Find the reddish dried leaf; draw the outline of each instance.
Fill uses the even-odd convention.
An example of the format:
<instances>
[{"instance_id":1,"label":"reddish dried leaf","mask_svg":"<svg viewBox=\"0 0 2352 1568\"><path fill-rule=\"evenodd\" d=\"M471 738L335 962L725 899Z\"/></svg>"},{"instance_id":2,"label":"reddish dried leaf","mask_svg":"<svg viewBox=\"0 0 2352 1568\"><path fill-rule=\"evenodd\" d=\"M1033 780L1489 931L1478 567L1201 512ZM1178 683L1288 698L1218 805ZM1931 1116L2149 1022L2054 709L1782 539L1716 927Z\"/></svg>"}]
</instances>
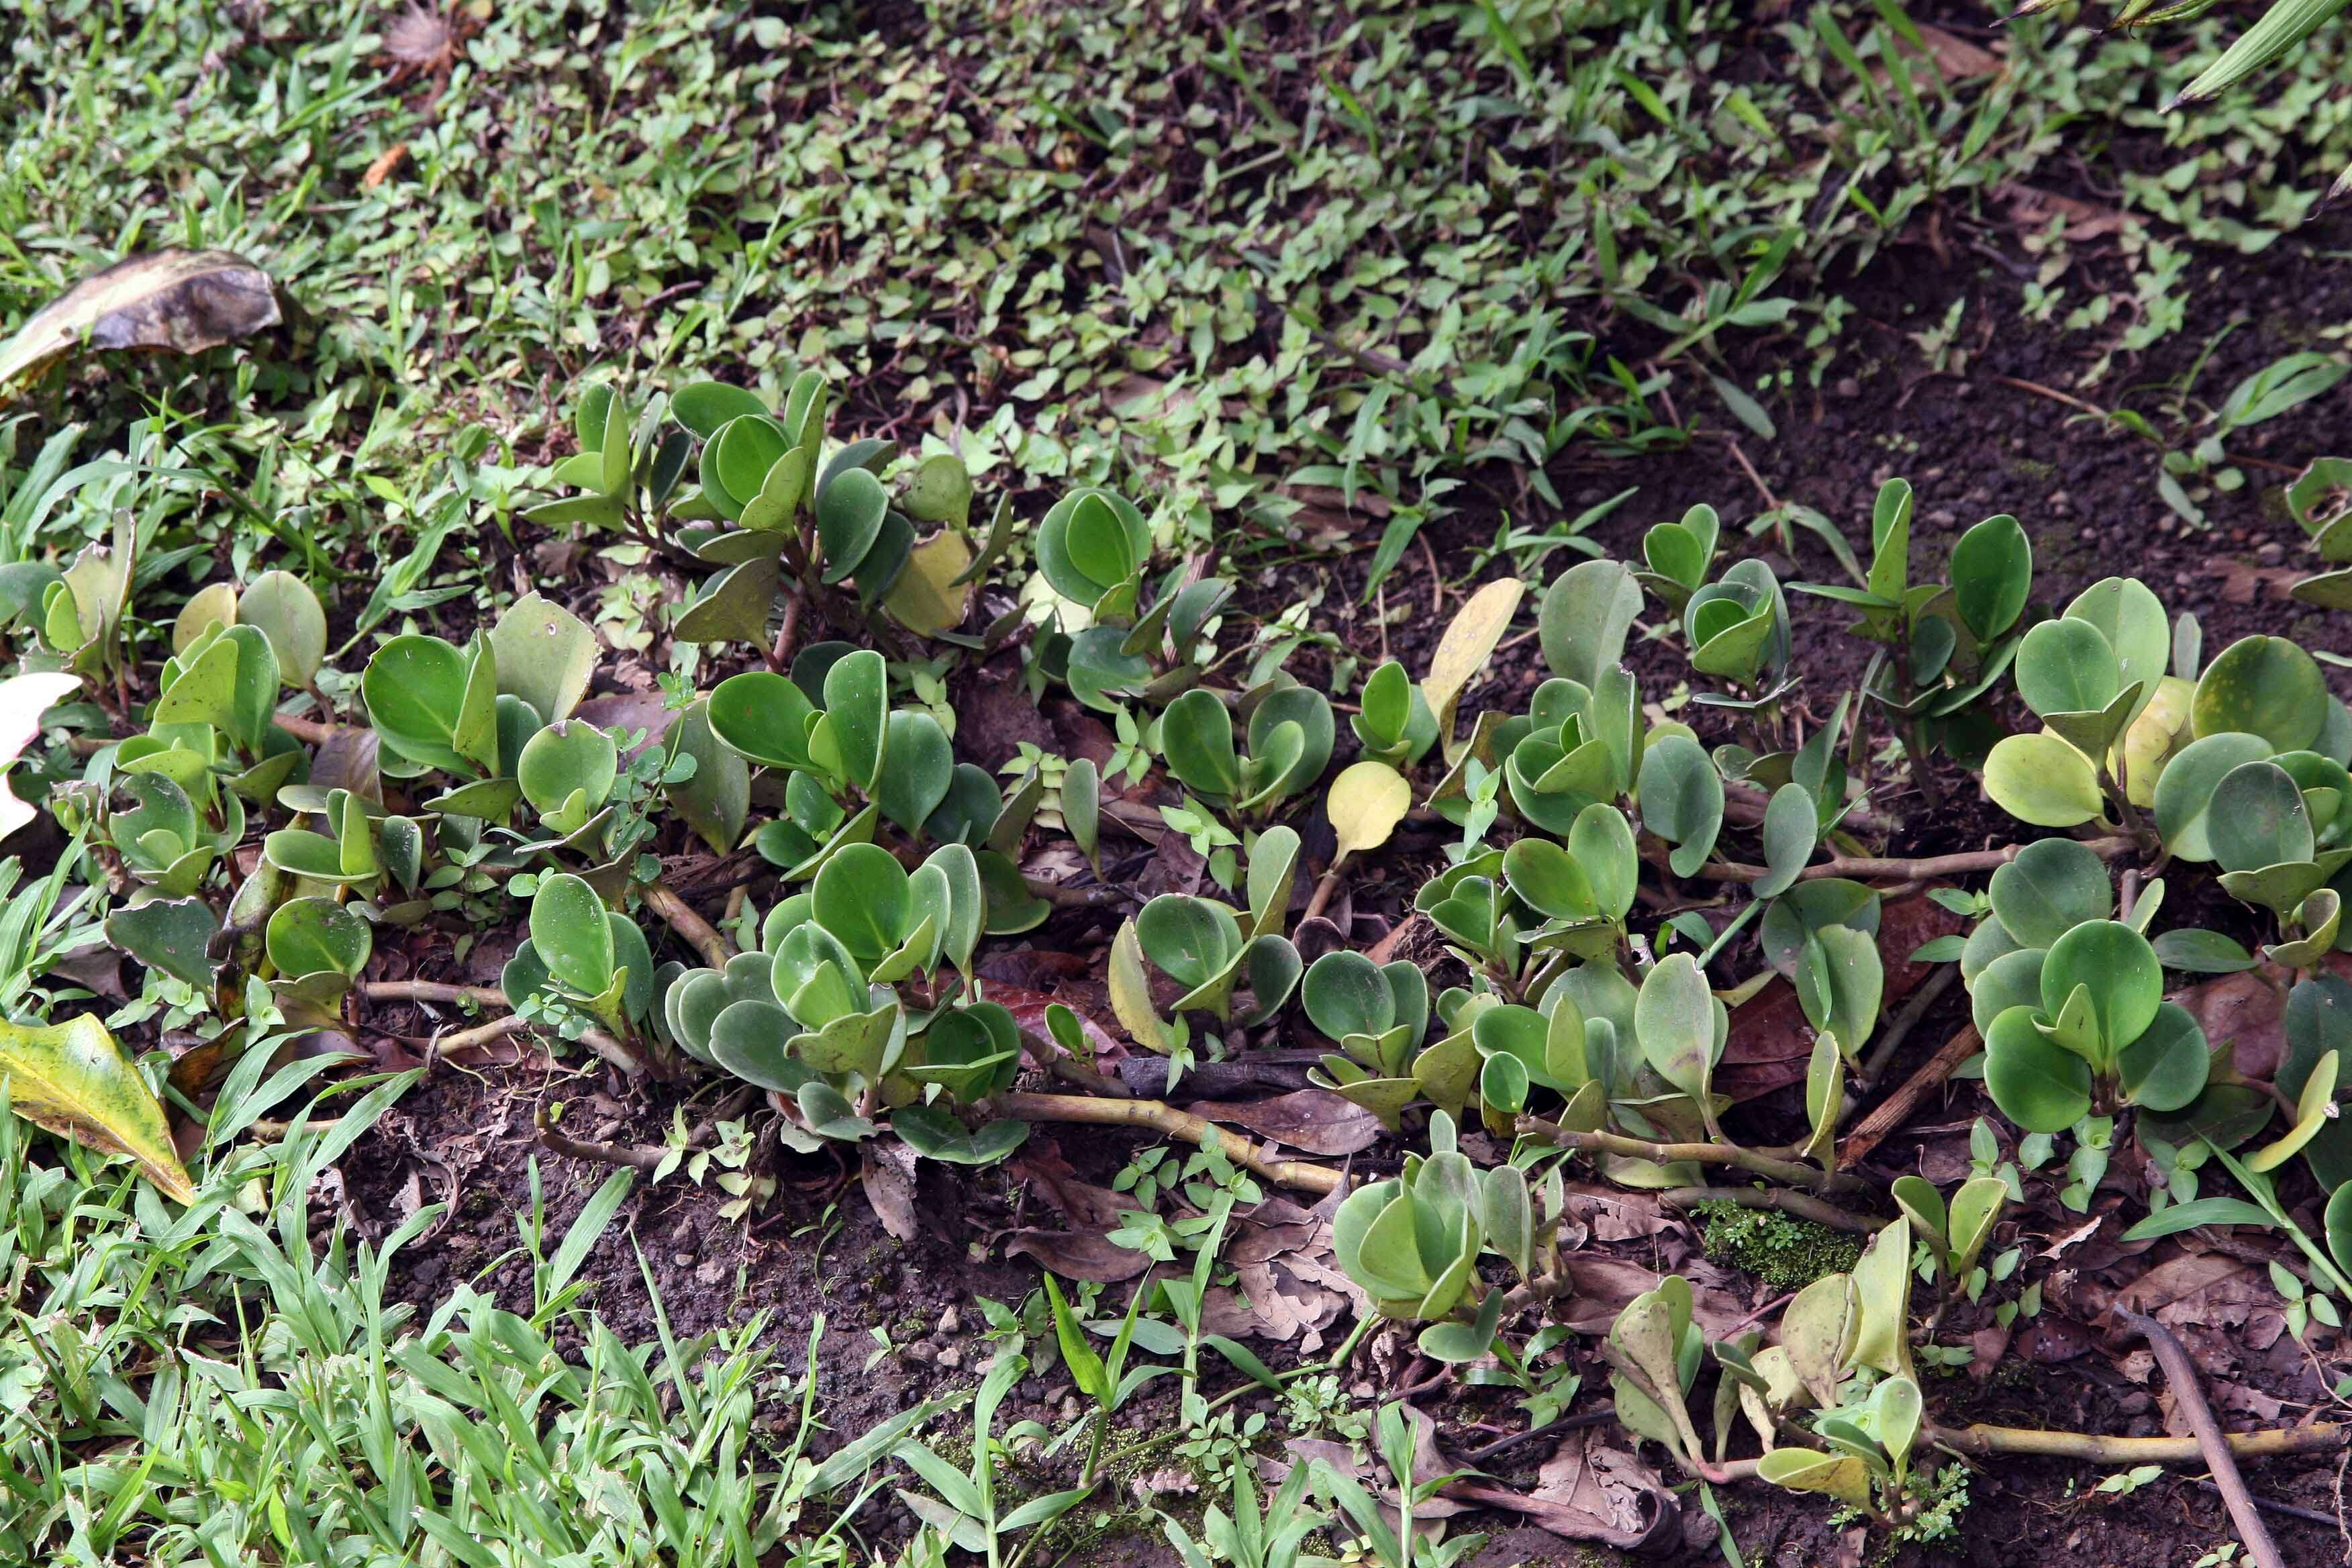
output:
<instances>
[{"instance_id":1,"label":"reddish dried leaf","mask_svg":"<svg viewBox=\"0 0 2352 1568\"><path fill-rule=\"evenodd\" d=\"M1381 1134L1381 1123L1371 1112L1329 1090L1310 1088L1246 1104L1202 1100L1187 1108L1192 1114L1215 1121L1230 1121L1266 1138L1311 1153L1329 1157L1342 1156L1370 1147Z\"/></svg>"}]
</instances>

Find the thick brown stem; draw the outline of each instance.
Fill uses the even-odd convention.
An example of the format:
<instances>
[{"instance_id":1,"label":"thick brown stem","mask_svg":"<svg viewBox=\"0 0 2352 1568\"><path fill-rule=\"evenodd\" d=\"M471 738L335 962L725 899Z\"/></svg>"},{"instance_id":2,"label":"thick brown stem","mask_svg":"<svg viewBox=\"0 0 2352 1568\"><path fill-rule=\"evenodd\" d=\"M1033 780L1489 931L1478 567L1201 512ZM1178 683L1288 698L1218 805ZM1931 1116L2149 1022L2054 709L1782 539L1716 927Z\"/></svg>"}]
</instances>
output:
<instances>
[{"instance_id":1,"label":"thick brown stem","mask_svg":"<svg viewBox=\"0 0 2352 1568\"><path fill-rule=\"evenodd\" d=\"M723 969L734 955L734 949L725 937L668 886L657 881L646 884L640 891L646 907L657 914L713 968Z\"/></svg>"},{"instance_id":2,"label":"thick brown stem","mask_svg":"<svg viewBox=\"0 0 2352 1568\"><path fill-rule=\"evenodd\" d=\"M2119 1306L2116 1310L2116 1321L2147 1341L2168 1383L2177 1407L2189 1420L2200 1455L2221 1494L2255 1568L2284 1568L2284 1561L2238 1470L2235 1459L2200 1387L2195 1368L2177 1338L2155 1320Z\"/></svg>"},{"instance_id":3,"label":"thick brown stem","mask_svg":"<svg viewBox=\"0 0 2352 1568\"><path fill-rule=\"evenodd\" d=\"M1268 1157L1244 1138L1205 1120L1154 1100L1021 1093L997 1095L988 1103L996 1112L1017 1120L1145 1128L1221 1152L1235 1163L1278 1184L1325 1195L1338 1189L1342 1180L1340 1172L1312 1163Z\"/></svg>"},{"instance_id":4,"label":"thick brown stem","mask_svg":"<svg viewBox=\"0 0 2352 1568\"><path fill-rule=\"evenodd\" d=\"M1979 1458L2002 1454L2075 1459L2105 1465L2200 1462L2205 1457L2196 1437L2133 1437L1979 1425L1959 1428L1932 1428L1933 1441L1963 1456ZM2224 1438L2228 1452L2237 1459L2296 1456L2330 1451L2345 1445L2347 1428L2337 1424L2325 1424L2229 1434Z\"/></svg>"},{"instance_id":5,"label":"thick brown stem","mask_svg":"<svg viewBox=\"0 0 2352 1568\"><path fill-rule=\"evenodd\" d=\"M1120 889L1105 886L1073 888L1035 878L1024 878L1024 886L1031 894L1058 908L1088 908L1108 907L1129 901L1129 895Z\"/></svg>"},{"instance_id":6,"label":"thick brown stem","mask_svg":"<svg viewBox=\"0 0 2352 1568\"><path fill-rule=\"evenodd\" d=\"M1340 862L1335 861L1319 879L1300 919L1301 922L1313 920L1321 915L1340 886Z\"/></svg>"},{"instance_id":7,"label":"thick brown stem","mask_svg":"<svg viewBox=\"0 0 2352 1568\"><path fill-rule=\"evenodd\" d=\"M2014 858L2024 846L2014 844L2003 847L1919 858L1903 858L1833 856L1829 861L1805 868L1799 879L1842 878L1859 879L1882 879L1913 881L1990 871ZM1768 868L1731 862L1711 862L1700 868L1698 877L1719 881L1754 882L1770 875ZM2085 847L2105 859L2115 859L2135 852L2138 846L2131 837L2117 835L2083 841Z\"/></svg>"},{"instance_id":8,"label":"thick brown stem","mask_svg":"<svg viewBox=\"0 0 2352 1568\"><path fill-rule=\"evenodd\" d=\"M1517 1131L1590 1153L1612 1153L1663 1164L1685 1162L1738 1166L1766 1179L1827 1194L1862 1190L1864 1184L1856 1178L1774 1158L1736 1145L1711 1143L1660 1143L1613 1133L1573 1131L1529 1115L1518 1119Z\"/></svg>"},{"instance_id":9,"label":"thick brown stem","mask_svg":"<svg viewBox=\"0 0 2352 1568\"><path fill-rule=\"evenodd\" d=\"M675 1078L674 1073L655 1064L616 1037L601 1029L591 1028L583 1032L579 1040L603 1059L633 1080L647 1076L666 1080Z\"/></svg>"}]
</instances>

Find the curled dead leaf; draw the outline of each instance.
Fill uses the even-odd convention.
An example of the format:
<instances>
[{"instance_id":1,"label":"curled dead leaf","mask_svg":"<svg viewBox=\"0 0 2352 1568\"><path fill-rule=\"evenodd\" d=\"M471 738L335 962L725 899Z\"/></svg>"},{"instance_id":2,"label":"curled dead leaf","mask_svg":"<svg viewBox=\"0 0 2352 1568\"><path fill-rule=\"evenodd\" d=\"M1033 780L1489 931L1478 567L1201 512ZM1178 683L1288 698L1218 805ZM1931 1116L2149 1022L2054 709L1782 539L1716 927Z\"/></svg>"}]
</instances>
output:
<instances>
[{"instance_id":1,"label":"curled dead leaf","mask_svg":"<svg viewBox=\"0 0 2352 1568\"><path fill-rule=\"evenodd\" d=\"M1265 1138L1313 1154L1334 1158L1360 1151L1375 1142L1382 1131L1379 1120L1367 1110L1330 1091L1311 1087L1262 1100L1244 1103L1201 1101L1187 1108L1191 1113L1211 1121L1233 1122Z\"/></svg>"},{"instance_id":2,"label":"curled dead leaf","mask_svg":"<svg viewBox=\"0 0 2352 1568\"><path fill-rule=\"evenodd\" d=\"M274 283L265 271L229 251L169 249L132 256L85 279L28 319L0 350L0 405L8 401L10 386L77 350L144 350L195 353L278 325L282 320Z\"/></svg>"}]
</instances>

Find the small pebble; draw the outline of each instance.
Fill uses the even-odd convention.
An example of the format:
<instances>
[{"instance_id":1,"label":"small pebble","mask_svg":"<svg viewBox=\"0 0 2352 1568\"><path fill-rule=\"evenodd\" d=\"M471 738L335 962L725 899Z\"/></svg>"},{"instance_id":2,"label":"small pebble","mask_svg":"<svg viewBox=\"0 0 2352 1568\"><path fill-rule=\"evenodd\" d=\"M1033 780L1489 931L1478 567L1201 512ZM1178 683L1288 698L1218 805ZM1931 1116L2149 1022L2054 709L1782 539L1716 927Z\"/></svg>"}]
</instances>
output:
<instances>
[{"instance_id":1,"label":"small pebble","mask_svg":"<svg viewBox=\"0 0 2352 1568\"><path fill-rule=\"evenodd\" d=\"M962 1359L961 1349L954 1346L950 1346L939 1351L936 1357L937 1363L940 1366L952 1369L960 1366Z\"/></svg>"},{"instance_id":2,"label":"small pebble","mask_svg":"<svg viewBox=\"0 0 2352 1568\"><path fill-rule=\"evenodd\" d=\"M959 1331L961 1321L960 1307L951 1303L944 1309L940 1321L937 1332L942 1335L950 1335Z\"/></svg>"}]
</instances>

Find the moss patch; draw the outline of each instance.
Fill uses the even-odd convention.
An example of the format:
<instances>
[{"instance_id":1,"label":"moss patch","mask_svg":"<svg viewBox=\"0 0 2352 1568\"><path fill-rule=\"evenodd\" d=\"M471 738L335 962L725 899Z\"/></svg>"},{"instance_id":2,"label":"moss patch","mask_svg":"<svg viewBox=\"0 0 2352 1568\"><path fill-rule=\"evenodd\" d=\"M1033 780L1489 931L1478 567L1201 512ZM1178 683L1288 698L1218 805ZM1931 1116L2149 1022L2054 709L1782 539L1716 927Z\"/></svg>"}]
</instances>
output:
<instances>
[{"instance_id":1,"label":"moss patch","mask_svg":"<svg viewBox=\"0 0 2352 1568\"><path fill-rule=\"evenodd\" d=\"M1815 1222L1772 1212L1749 1210L1726 1202L1698 1205L1693 1211L1703 1222L1702 1238L1706 1254L1717 1261L1738 1267L1781 1291L1794 1291L1827 1274L1853 1269L1862 1252L1862 1240Z\"/></svg>"}]
</instances>

